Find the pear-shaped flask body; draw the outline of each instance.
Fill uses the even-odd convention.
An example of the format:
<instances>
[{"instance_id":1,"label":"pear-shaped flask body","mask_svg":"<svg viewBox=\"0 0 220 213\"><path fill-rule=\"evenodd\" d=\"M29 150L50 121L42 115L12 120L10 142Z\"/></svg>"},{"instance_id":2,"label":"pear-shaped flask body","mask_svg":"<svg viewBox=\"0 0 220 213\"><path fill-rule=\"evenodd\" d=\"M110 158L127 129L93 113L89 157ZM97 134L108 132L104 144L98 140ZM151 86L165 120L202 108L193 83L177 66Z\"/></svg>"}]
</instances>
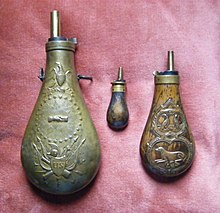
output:
<instances>
[{"instance_id":1,"label":"pear-shaped flask body","mask_svg":"<svg viewBox=\"0 0 220 213\"><path fill-rule=\"evenodd\" d=\"M168 66L168 70L164 72L156 72L155 77L155 88L153 101L150 113L142 137L140 145L140 151L143 163L147 170L160 177L174 177L179 175L186 171L191 166L195 151L195 146L193 138L187 122L181 101L179 91L179 77L178 72L172 69L173 66ZM169 52L169 59L173 57L173 52ZM173 65L173 61L172 63L169 65Z\"/></svg>"},{"instance_id":2,"label":"pear-shaped flask body","mask_svg":"<svg viewBox=\"0 0 220 213\"><path fill-rule=\"evenodd\" d=\"M57 37L54 39L50 39L46 45L47 59L45 77L40 93L33 111L26 129L22 144L21 155L23 167L29 180L40 189L49 193L56 194L69 194L78 191L88 185L95 176L99 168L100 154L100 148L97 134L81 94L74 65L72 61L73 55L75 51L75 44L70 40L65 39L62 37Z\"/></svg>"}]
</instances>

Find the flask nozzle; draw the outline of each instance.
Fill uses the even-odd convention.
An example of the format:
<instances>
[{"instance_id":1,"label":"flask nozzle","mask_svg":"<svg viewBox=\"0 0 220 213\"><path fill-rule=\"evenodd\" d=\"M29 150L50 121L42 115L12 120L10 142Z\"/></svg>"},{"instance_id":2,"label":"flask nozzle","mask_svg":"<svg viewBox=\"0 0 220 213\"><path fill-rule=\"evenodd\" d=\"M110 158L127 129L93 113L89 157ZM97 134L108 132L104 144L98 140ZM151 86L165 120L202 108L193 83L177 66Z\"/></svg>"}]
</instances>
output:
<instances>
[{"instance_id":1,"label":"flask nozzle","mask_svg":"<svg viewBox=\"0 0 220 213\"><path fill-rule=\"evenodd\" d=\"M51 38L56 37L60 37L61 35L60 20L59 11L55 10L54 9L51 13L51 36L50 36Z\"/></svg>"},{"instance_id":2,"label":"flask nozzle","mask_svg":"<svg viewBox=\"0 0 220 213\"><path fill-rule=\"evenodd\" d=\"M123 68L121 67L119 67L118 74L118 79L116 80L120 81L123 81Z\"/></svg>"},{"instance_id":3,"label":"flask nozzle","mask_svg":"<svg viewBox=\"0 0 220 213\"><path fill-rule=\"evenodd\" d=\"M168 71L174 71L174 52L172 51L168 51Z\"/></svg>"}]
</instances>

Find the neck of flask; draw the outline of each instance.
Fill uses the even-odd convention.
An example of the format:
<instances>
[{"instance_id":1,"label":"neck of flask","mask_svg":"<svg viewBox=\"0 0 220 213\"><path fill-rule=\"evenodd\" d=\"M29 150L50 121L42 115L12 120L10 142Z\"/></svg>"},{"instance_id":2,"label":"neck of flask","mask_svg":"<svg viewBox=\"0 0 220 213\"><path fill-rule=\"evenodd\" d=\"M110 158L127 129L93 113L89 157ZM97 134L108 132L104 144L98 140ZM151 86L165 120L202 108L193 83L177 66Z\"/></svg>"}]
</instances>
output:
<instances>
[{"instance_id":1,"label":"neck of flask","mask_svg":"<svg viewBox=\"0 0 220 213\"><path fill-rule=\"evenodd\" d=\"M75 72L75 68L73 60L73 58L75 51L75 45L73 42L69 41L64 41L60 40L58 41L50 41L46 43L46 51L47 55L46 59L46 71L47 73L50 69L51 68L57 65L60 65L62 68L65 73L65 70L70 70L73 72Z\"/></svg>"},{"instance_id":2,"label":"neck of flask","mask_svg":"<svg viewBox=\"0 0 220 213\"><path fill-rule=\"evenodd\" d=\"M161 105L165 103L167 100L172 99L175 103L180 104L181 100L180 102L179 84L179 75L155 75L154 81L155 81L154 101L157 105Z\"/></svg>"}]
</instances>

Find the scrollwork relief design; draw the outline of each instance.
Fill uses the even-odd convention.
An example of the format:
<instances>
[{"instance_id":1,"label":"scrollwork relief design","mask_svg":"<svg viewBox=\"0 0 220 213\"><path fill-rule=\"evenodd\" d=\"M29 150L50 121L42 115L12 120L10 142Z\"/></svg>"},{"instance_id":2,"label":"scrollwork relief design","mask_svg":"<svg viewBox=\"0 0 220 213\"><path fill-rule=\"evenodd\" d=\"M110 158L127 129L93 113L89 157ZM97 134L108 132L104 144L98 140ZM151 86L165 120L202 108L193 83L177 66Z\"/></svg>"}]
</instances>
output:
<instances>
[{"instance_id":1,"label":"scrollwork relief design","mask_svg":"<svg viewBox=\"0 0 220 213\"><path fill-rule=\"evenodd\" d=\"M148 143L149 148L146 154L148 158L149 162L157 168L162 173L168 173L172 174L177 173L180 167L184 166L184 164L189 164L192 156L189 153L193 150L192 144L186 136L187 131L187 125L185 117L183 112L180 106L174 103L173 99L170 98L163 104L158 108L153 111L153 118L150 132L151 131L155 137Z\"/></svg>"}]
</instances>

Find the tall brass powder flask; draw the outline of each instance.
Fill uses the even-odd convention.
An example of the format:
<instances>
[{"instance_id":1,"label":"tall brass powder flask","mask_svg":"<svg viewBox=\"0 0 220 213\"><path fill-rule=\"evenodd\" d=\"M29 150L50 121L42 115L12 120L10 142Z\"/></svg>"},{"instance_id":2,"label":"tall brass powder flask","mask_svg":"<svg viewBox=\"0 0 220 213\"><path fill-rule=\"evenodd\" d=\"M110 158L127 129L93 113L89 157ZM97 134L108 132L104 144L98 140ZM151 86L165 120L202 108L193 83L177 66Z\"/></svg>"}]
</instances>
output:
<instances>
[{"instance_id":1,"label":"tall brass powder flask","mask_svg":"<svg viewBox=\"0 0 220 213\"><path fill-rule=\"evenodd\" d=\"M156 72L154 76L155 84L155 88L154 97L149 117L143 133L140 145L140 152L143 163L147 170L154 174L155 177L165 178L174 177L183 173L191 166L195 151L195 146L191 132L189 128L180 98L179 89L179 76L177 71L174 71L174 58L173 51L168 51L168 70L163 72Z\"/></svg>"},{"instance_id":2,"label":"tall brass powder flask","mask_svg":"<svg viewBox=\"0 0 220 213\"><path fill-rule=\"evenodd\" d=\"M42 72L39 78L43 79L43 84L37 101L26 129L22 144L21 155L22 163L28 178L36 187L46 192L54 194L69 194L78 191L88 185L95 176L99 168L100 154L100 148L97 134L83 99L81 93L74 65L72 61L73 55L75 51L76 39L67 39L60 36L60 28L59 15L58 11L51 12L51 37L46 44L47 59L45 77Z\"/></svg>"}]
</instances>

